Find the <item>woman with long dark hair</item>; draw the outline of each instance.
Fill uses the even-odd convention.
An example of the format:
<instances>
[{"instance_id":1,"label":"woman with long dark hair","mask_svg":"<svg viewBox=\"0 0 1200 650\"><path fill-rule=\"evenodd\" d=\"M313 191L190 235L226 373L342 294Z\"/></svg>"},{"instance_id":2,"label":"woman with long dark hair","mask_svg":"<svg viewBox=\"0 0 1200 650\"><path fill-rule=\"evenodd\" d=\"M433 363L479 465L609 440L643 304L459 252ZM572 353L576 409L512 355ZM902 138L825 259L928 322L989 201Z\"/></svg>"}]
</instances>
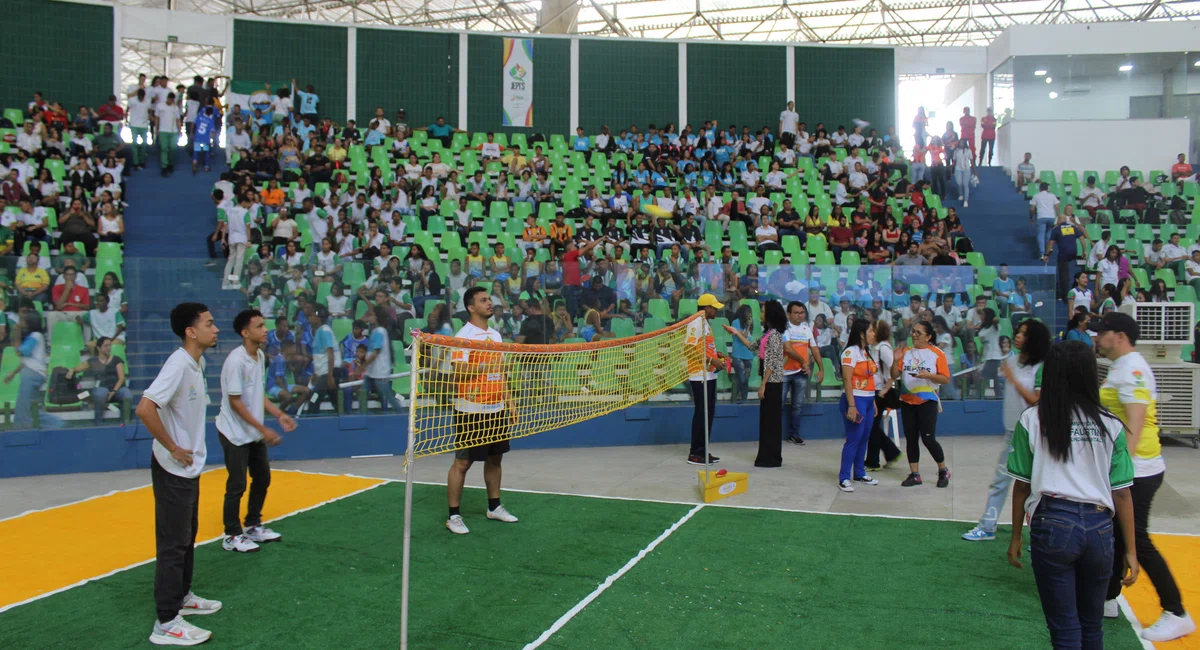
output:
<instances>
[{"instance_id":1,"label":"woman with long dark hair","mask_svg":"<svg viewBox=\"0 0 1200 650\"><path fill-rule=\"evenodd\" d=\"M1012 480L1006 469L1009 446L1018 420L1025 409L1037 405L1041 389L1042 365L1052 343L1049 329L1039 321L1027 319L1018 326L1013 337L1013 345L1018 353L1006 358L1001 366L1001 372L1007 381L1004 393L1003 418L1005 433L1004 444L988 494L985 510L976 527L961 536L968 541L989 541L994 539L998 519L1005 503Z\"/></svg>"},{"instance_id":2,"label":"woman with long dark hair","mask_svg":"<svg viewBox=\"0 0 1200 650\"><path fill-rule=\"evenodd\" d=\"M759 431L759 449L754 463L755 467L779 467L782 463L781 449L782 443L782 383L784 379L784 359L782 333L787 329L788 322L785 311L778 301L771 300L764 304L762 320L766 332L763 359L763 378L757 394L760 402Z\"/></svg>"},{"instance_id":3,"label":"woman with long dark hair","mask_svg":"<svg viewBox=\"0 0 1200 650\"><path fill-rule=\"evenodd\" d=\"M912 347L903 347L897 352L892 375L899 377L901 390L901 417L906 440L906 452L909 458L910 475L900 484L905 488L923 483L919 470L920 444L924 445L937 464L938 470L937 487L942 488L949 486L950 470L946 465L943 449L935 438L939 406L939 387L950 382L950 372L946 356L937 346L933 326L927 321L917 321L911 329Z\"/></svg>"},{"instance_id":4,"label":"woman with long dark hair","mask_svg":"<svg viewBox=\"0 0 1200 650\"><path fill-rule=\"evenodd\" d=\"M847 343L841 357L843 388L843 394L839 401L839 409L845 419L845 440L842 451L838 486L844 492L854 492L854 482L876 486L879 482L868 475L865 468L865 460L869 435L877 413L875 402L875 386L876 364L869 351L870 346L875 343L875 331L867 320L859 318L851 323Z\"/></svg>"},{"instance_id":5,"label":"woman with long dark hair","mask_svg":"<svg viewBox=\"0 0 1200 650\"><path fill-rule=\"evenodd\" d=\"M1079 341L1090 347L1094 347L1094 342L1088 330L1091 315L1085 307L1079 307L1069 322L1063 340L1066 341Z\"/></svg>"},{"instance_id":6,"label":"woman with long dark hair","mask_svg":"<svg viewBox=\"0 0 1200 650\"><path fill-rule=\"evenodd\" d=\"M725 329L733 336L731 363L732 367L732 398L735 403L740 403L748 399L748 389L751 371L757 347L752 343L753 335L752 311L749 305L740 305L734 320L736 327L725 325Z\"/></svg>"},{"instance_id":7,"label":"woman with long dark hair","mask_svg":"<svg viewBox=\"0 0 1200 650\"><path fill-rule=\"evenodd\" d=\"M1130 489L1135 473L1121 420L1101 406L1095 355L1086 345L1073 341L1053 345L1044 360L1042 393L1037 407L1025 410L1015 426L1006 470L1016 480L1012 497L1012 529L1008 555L1010 563L1020 569L1026 512L1030 523L1030 559L1053 648L1103 648L1103 616L1105 595L1113 568L1114 542L1113 510L1117 512L1129 570L1120 582L1127 585L1135 581L1139 571L1133 536L1134 513Z\"/></svg>"},{"instance_id":8,"label":"woman with long dark hair","mask_svg":"<svg viewBox=\"0 0 1200 650\"><path fill-rule=\"evenodd\" d=\"M872 323L875 341L873 355L877 368L875 379L875 409L877 414L871 427L866 453L865 466L868 471L876 471L898 462L902 454L899 448L893 443L884 430L884 412L888 409L898 409L901 403L895 385L895 378L893 374L894 351L891 341L891 327L889 321L881 319ZM879 455L882 450L885 459L880 463Z\"/></svg>"}]
</instances>

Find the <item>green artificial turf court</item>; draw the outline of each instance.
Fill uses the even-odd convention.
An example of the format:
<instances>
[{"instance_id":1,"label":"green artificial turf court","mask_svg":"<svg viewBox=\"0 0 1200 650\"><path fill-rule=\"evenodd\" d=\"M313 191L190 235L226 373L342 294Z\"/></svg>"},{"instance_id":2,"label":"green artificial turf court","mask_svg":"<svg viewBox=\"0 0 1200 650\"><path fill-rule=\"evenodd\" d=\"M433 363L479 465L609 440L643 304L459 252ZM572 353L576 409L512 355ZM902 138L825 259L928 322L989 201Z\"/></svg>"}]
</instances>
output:
<instances>
[{"instance_id":1,"label":"green artificial turf court","mask_svg":"<svg viewBox=\"0 0 1200 650\"><path fill-rule=\"evenodd\" d=\"M1048 648L1048 638L1029 568L1019 571L1007 565L1002 542L974 544L961 541L962 523L829 515L705 506L540 646L555 649L790 648ZM471 535L454 537L444 529L445 493L442 486L414 486L413 564L410 648L523 648L689 512L691 505L506 491L505 504L523 520L512 526L485 520L486 497L482 490L467 489L462 507ZM377 648L398 647L403 484L393 483L282 520L277 527L286 540L251 555L232 554L211 543L197 548L195 592L224 602L222 612L190 620L214 633L206 648ZM151 563L0 613L0 648L145 648L153 616ZM1128 623L1106 621L1108 648L1138 650L1142 647Z\"/></svg>"}]
</instances>

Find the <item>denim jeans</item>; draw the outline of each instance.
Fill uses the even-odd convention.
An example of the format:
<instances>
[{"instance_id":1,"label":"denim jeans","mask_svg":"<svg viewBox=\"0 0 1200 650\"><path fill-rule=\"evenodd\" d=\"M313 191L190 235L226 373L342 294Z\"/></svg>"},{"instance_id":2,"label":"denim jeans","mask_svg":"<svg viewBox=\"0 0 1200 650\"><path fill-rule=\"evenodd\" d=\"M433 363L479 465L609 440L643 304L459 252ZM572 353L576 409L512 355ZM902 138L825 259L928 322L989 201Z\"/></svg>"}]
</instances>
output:
<instances>
[{"instance_id":1,"label":"denim jeans","mask_svg":"<svg viewBox=\"0 0 1200 650\"><path fill-rule=\"evenodd\" d=\"M800 424L806 399L807 388L809 379L809 375L799 372L789 375L785 375L783 379L783 393L781 397L782 407L785 411L788 407L787 394L791 393L791 416L787 431L789 437L800 437Z\"/></svg>"},{"instance_id":2,"label":"denim jeans","mask_svg":"<svg viewBox=\"0 0 1200 650\"><path fill-rule=\"evenodd\" d=\"M1099 506L1050 497L1044 497L1030 519L1031 563L1053 649L1101 649L1103 645L1102 614L1108 583L1113 569L1114 545L1114 528L1111 511Z\"/></svg>"},{"instance_id":3,"label":"denim jeans","mask_svg":"<svg viewBox=\"0 0 1200 650\"><path fill-rule=\"evenodd\" d=\"M94 422L98 424L102 423L104 413L107 407L110 393L110 389L102 387L97 387L90 390L94 405ZM121 403L132 400L132 393L128 388L123 386L116 391L116 402L119 408Z\"/></svg>"},{"instance_id":4,"label":"denim jeans","mask_svg":"<svg viewBox=\"0 0 1200 650\"><path fill-rule=\"evenodd\" d=\"M964 202L969 202L970 186L971 174L970 170L960 170L956 169L954 172L954 176L955 182L958 187L959 194L961 195Z\"/></svg>"},{"instance_id":5,"label":"denim jeans","mask_svg":"<svg viewBox=\"0 0 1200 650\"><path fill-rule=\"evenodd\" d=\"M15 428L29 428L33 427L32 410L40 408L44 401L46 377L30 370L22 366L19 376L20 383L15 407L14 424ZM58 418L47 413L41 413L39 420L39 428L56 428L61 422Z\"/></svg>"},{"instance_id":6,"label":"denim jeans","mask_svg":"<svg viewBox=\"0 0 1200 650\"><path fill-rule=\"evenodd\" d=\"M1039 218L1033 223L1038 244L1037 257L1041 258L1045 253L1048 240L1055 223L1055 219Z\"/></svg>"},{"instance_id":7,"label":"denim jeans","mask_svg":"<svg viewBox=\"0 0 1200 650\"><path fill-rule=\"evenodd\" d=\"M865 461L870 432L875 418L874 396L854 396L854 405L860 417L859 422L852 422L846 419L849 403L844 392L839 401L839 412L845 429L845 438L841 458L838 480L842 481L866 476Z\"/></svg>"},{"instance_id":8,"label":"denim jeans","mask_svg":"<svg viewBox=\"0 0 1200 650\"><path fill-rule=\"evenodd\" d=\"M910 184L915 184L917 181L926 179L927 171L927 165L920 162L914 162L909 170L909 178Z\"/></svg>"},{"instance_id":9,"label":"denim jeans","mask_svg":"<svg viewBox=\"0 0 1200 650\"><path fill-rule=\"evenodd\" d=\"M735 402L740 402L748 399L748 391L750 378L750 374L753 364L753 359L740 359L734 356L731 360L733 373L732 389L732 397Z\"/></svg>"},{"instance_id":10,"label":"denim jeans","mask_svg":"<svg viewBox=\"0 0 1200 650\"><path fill-rule=\"evenodd\" d=\"M1008 430L1005 435L1004 442L992 481L990 485L984 513L979 520L978 527L989 533L995 533L998 519L1003 508L1008 499L1009 490L1013 479L1007 472L1007 463L1013 432Z\"/></svg>"},{"instance_id":11,"label":"denim jeans","mask_svg":"<svg viewBox=\"0 0 1200 650\"><path fill-rule=\"evenodd\" d=\"M392 387L392 379L388 378L380 379L372 378L364 375L363 379L364 399L368 399L373 391L378 394L382 410L386 412L390 409L397 408L394 398L394 393Z\"/></svg>"}]
</instances>

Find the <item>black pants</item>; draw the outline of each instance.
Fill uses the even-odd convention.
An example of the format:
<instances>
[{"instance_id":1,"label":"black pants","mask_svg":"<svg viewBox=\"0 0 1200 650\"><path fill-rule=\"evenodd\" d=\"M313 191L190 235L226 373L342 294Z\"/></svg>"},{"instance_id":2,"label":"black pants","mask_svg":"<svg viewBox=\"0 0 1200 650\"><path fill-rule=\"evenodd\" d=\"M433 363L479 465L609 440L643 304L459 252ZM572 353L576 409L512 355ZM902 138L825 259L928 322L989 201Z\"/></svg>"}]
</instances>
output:
<instances>
[{"instance_id":1,"label":"black pants","mask_svg":"<svg viewBox=\"0 0 1200 650\"><path fill-rule=\"evenodd\" d=\"M792 133L788 132L783 132L780 137L781 144L787 144L790 148L795 146L796 135Z\"/></svg>"},{"instance_id":2,"label":"black pants","mask_svg":"<svg viewBox=\"0 0 1200 650\"><path fill-rule=\"evenodd\" d=\"M779 467L782 463L781 449L782 445L782 403L783 383L766 382L764 396L760 403L759 428L759 441L758 452L754 463L755 467Z\"/></svg>"},{"instance_id":3,"label":"black pants","mask_svg":"<svg viewBox=\"0 0 1200 650\"><path fill-rule=\"evenodd\" d=\"M1165 472L1152 476L1135 478L1131 490L1134 512L1135 541L1137 561L1159 595L1161 608L1181 617L1184 613L1180 591L1166 562L1155 546L1148 532L1148 522L1153 499L1164 480ZM1122 591L1121 578L1124 574L1124 545L1117 518L1114 517L1114 567L1106 598L1110 600L1115 599Z\"/></svg>"},{"instance_id":4,"label":"black pants","mask_svg":"<svg viewBox=\"0 0 1200 650\"><path fill-rule=\"evenodd\" d=\"M901 417L906 440L906 449L910 463L918 463L920 458L920 445L922 442L936 463L944 463L944 454L942 448L935 438L938 413L938 402L934 400L928 400L918 405L906 403L901 407Z\"/></svg>"},{"instance_id":5,"label":"black pants","mask_svg":"<svg viewBox=\"0 0 1200 650\"><path fill-rule=\"evenodd\" d=\"M229 254L229 249L223 246L220 239L215 240L211 239L211 234L205 236L205 241L209 258L209 259L228 258Z\"/></svg>"},{"instance_id":6,"label":"black pants","mask_svg":"<svg viewBox=\"0 0 1200 650\"><path fill-rule=\"evenodd\" d=\"M884 430L885 411L888 407L884 399L876 394L875 401L878 412L873 423L869 438L865 462L865 466L875 468L880 467L879 455L882 450L885 459L890 463L897 459L900 454L900 449L893 443Z\"/></svg>"},{"instance_id":7,"label":"black pants","mask_svg":"<svg viewBox=\"0 0 1200 650\"><path fill-rule=\"evenodd\" d=\"M59 239L59 244L65 247L66 243L74 242L80 245L84 250L86 257L95 257L97 242L95 235L91 233L74 233L70 234L62 234Z\"/></svg>"},{"instance_id":8,"label":"black pants","mask_svg":"<svg viewBox=\"0 0 1200 650\"><path fill-rule=\"evenodd\" d=\"M328 374L319 375L313 376L313 392L316 397L316 401L311 403L306 411L316 415L320 413L320 406L324 401L328 401L335 406L335 412L337 412L336 384L345 380L345 371L341 368L332 369L336 388L328 389ZM348 399L344 407L349 408L349 403Z\"/></svg>"},{"instance_id":9,"label":"black pants","mask_svg":"<svg viewBox=\"0 0 1200 650\"><path fill-rule=\"evenodd\" d=\"M1075 258L1073 257L1065 259L1061 257L1057 257L1057 251L1055 251L1056 257L1057 285L1057 297L1062 300L1066 300L1068 294L1072 287L1076 284L1073 276L1076 269Z\"/></svg>"},{"instance_id":10,"label":"black pants","mask_svg":"<svg viewBox=\"0 0 1200 650\"><path fill-rule=\"evenodd\" d=\"M151 457L152 488L155 499L156 562L155 567L154 596L158 619L163 624L177 617L192 583L195 539L198 527L199 478L184 478L171 473L161 467L156 458Z\"/></svg>"},{"instance_id":11,"label":"black pants","mask_svg":"<svg viewBox=\"0 0 1200 650\"><path fill-rule=\"evenodd\" d=\"M995 139L983 139L981 142L979 152L979 159L978 163L980 166L984 165L984 152L987 151L987 164L990 165L992 160L992 155L994 154L995 144Z\"/></svg>"},{"instance_id":12,"label":"black pants","mask_svg":"<svg viewBox=\"0 0 1200 650\"><path fill-rule=\"evenodd\" d=\"M704 458L705 450L705 418L704 408L705 396L705 387L707 383L707 421L711 440L712 427L715 416L716 396L716 379L707 381L689 381L694 402L694 413L692 422L690 455Z\"/></svg>"},{"instance_id":13,"label":"black pants","mask_svg":"<svg viewBox=\"0 0 1200 650\"><path fill-rule=\"evenodd\" d=\"M246 527L261 525L261 514L271 479L267 446L262 440L242 445L236 445L229 441L222 432L218 437L224 454L228 474L223 507L223 523L226 535L235 536L244 533L240 517L240 505L242 497L246 490L247 469L251 479L250 491L247 507L247 513L244 521Z\"/></svg>"}]
</instances>

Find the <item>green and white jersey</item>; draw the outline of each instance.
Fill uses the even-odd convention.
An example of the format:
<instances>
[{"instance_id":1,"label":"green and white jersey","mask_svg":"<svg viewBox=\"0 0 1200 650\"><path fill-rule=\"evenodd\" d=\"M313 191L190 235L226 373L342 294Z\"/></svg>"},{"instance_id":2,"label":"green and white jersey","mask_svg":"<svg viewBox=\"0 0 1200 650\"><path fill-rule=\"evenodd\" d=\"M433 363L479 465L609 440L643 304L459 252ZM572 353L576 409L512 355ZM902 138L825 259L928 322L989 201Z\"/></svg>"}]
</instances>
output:
<instances>
[{"instance_id":1,"label":"green and white jersey","mask_svg":"<svg viewBox=\"0 0 1200 650\"><path fill-rule=\"evenodd\" d=\"M1027 517L1031 518L1042 497L1048 496L1104 506L1110 510L1114 509L1111 491L1128 487L1133 484L1134 473L1122 422L1114 416L1104 415L1102 428L1092 422L1072 424L1070 456L1066 461L1055 461L1044 443L1037 408L1029 408L1020 416L1012 438L1007 466L1009 476L1031 485L1031 493L1025 505Z\"/></svg>"}]
</instances>

